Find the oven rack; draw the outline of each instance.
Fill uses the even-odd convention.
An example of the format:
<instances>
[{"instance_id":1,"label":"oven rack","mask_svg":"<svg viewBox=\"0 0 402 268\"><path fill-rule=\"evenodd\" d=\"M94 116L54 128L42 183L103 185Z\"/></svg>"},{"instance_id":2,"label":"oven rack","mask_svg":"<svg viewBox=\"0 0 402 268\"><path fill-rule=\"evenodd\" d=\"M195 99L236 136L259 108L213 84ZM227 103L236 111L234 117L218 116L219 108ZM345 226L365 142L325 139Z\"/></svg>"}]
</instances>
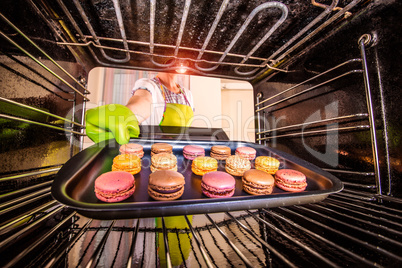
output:
<instances>
[{"instance_id":1,"label":"oven rack","mask_svg":"<svg viewBox=\"0 0 402 268\"><path fill-rule=\"evenodd\" d=\"M375 189L380 196L383 192L379 164L378 142L376 132L376 127L374 117L372 96L369 80L365 46L369 45L372 39L371 35L365 34L359 38L358 42L360 50L361 58L350 59L346 61L288 88L272 96L262 99L262 93L257 93L256 98L255 111L257 118L257 123L256 142L267 145L267 141L283 138L288 138L301 137L311 135L325 135L332 132L362 131L369 130L371 135L371 141L374 163L374 172L365 172L353 170L332 169L323 167L322 169L332 173L341 174L349 174L375 177L375 186L363 184L345 182L345 185L365 189ZM315 121L283 126L278 128L271 129L267 129L265 116L281 108L280 104L318 89L337 80L353 74L361 74L363 77L367 107L367 112L339 116ZM340 123L344 123L350 121L358 121L362 123L344 127L326 127L325 129L313 130L308 130L309 128L324 127L328 124ZM345 68L353 68L349 70L342 71L342 74L332 73ZM353 63L361 63L361 69L355 69ZM302 87L310 83L314 85L307 88ZM387 193L390 193L391 184L389 182ZM333 76L330 79L326 78L329 73ZM319 81L320 77L325 77L325 81ZM363 124L367 119L370 124ZM290 96L285 94L290 92Z\"/></svg>"},{"instance_id":2,"label":"oven rack","mask_svg":"<svg viewBox=\"0 0 402 268\"><path fill-rule=\"evenodd\" d=\"M162 225L153 225L154 219L142 219L101 221L86 218L52 200L45 201L14 217L11 221L0 224L0 250L4 267L9 267L23 263L27 263L26 267L56 267L62 263L68 263L74 267L95 267L98 262L108 267L125 267L150 265L155 266L163 259L174 262L178 259L183 262L183 267L215 267L244 265L248 267L275 267L279 266L296 267L295 263L315 264L319 266L338 267L346 263L370 267L387 266L402 262L402 257L398 254L402 248L401 238L402 234L401 224L402 212L400 208L401 199L389 197L387 201L380 195L374 195L351 190L346 190L331 196L319 203L250 211L245 211L176 217L187 225L179 228L165 225L169 217L162 219ZM12 211L18 211L17 204L10 204L1 206L0 215L6 215ZM44 227L44 233L39 239L31 241L27 238L39 229ZM13 251L13 247L20 243L25 247L9 255L2 255ZM165 256L158 255L165 247L169 248ZM144 250L145 244L150 242L153 246ZM189 249L182 246L190 240ZM43 226L51 220L52 226ZM326 247L320 247L320 243L326 243ZM41 254L34 255L38 248ZM28 209L26 203L22 209ZM158 240L159 235L164 241Z\"/></svg>"},{"instance_id":3,"label":"oven rack","mask_svg":"<svg viewBox=\"0 0 402 268\"><path fill-rule=\"evenodd\" d=\"M173 63L162 63L155 61L156 57L163 60L172 59L190 62L194 65L186 68L195 73L208 76L217 76L212 72L221 66L234 66L235 75L229 75L225 78L230 78L252 80L261 75L269 69L274 70L292 53L325 29L326 27L344 17L349 17L351 9L363 1L359 0L352 0L342 8L338 6L339 0L333 0L330 5L324 5L311 0L311 8L323 8L324 10L279 48L268 57L253 56L256 52L273 33L280 31L280 27L287 18L289 11L285 4L275 1L263 3L252 10L227 47L224 51L209 50L207 49L223 15L228 11L229 0L223 0L202 46L198 48L182 46L183 33L187 30L188 15L196 4L188 0L184 2L180 25L175 44L161 44L155 42L155 15L160 12L157 8L156 0L149 1L149 41L128 40L122 10L119 0L112 0L115 18L111 19L117 26L121 38L117 38L105 36L99 36L91 23L94 18L88 15L83 5L77 0L73 0L73 6L80 16L79 20L73 17L71 10L62 0L57 0L57 4L63 14L53 14L57 19L58 24L48 19L45 10L50 8L29 0L30 4L60 38L64 39L60 33L66 31L66 25L70 25L74 28L67 31L73 32L78 36L78 40L62 41L56 44L68 47L72 51L77 47L86 48L91 56L99 66L122 68L137 68L129 65L133 55L139 55L146 56L154 66L150 67L143 66L143 70L174 70ZM231 52L234 45L241 40L242 34L247 28L254 17L261 11L267 9L279 9L282 15L270 29L252 49L241 54ZM198 53L197 58L184 57L179 53L188 51ZM169 49L174 51L173 55L168 55L155 51L155 48ZM110 57L111 52L117 52L123 54L124 58ZM220 55L219 60L211 60L206 58L216 55ZM240 71L241 67L254 68L250 71ZM212 66L213 67L202 67L200 63ZM133 49L132 45L140 46L140 49ZM85 28L90 35L84 33ZM116 44L111 47L111 43ZM104 45L105 41L109 44Z\"/></svg>"}]
</instances>

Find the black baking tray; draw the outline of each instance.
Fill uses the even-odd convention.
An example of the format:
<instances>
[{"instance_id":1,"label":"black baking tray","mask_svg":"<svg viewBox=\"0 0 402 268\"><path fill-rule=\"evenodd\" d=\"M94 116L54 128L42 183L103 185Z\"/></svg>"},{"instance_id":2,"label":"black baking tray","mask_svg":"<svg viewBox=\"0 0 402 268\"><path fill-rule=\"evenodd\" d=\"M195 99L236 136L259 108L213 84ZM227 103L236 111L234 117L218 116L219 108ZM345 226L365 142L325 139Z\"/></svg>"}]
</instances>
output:
<instances>
[{"instance_id":1,"label":"black baking tray","mask_svg":"<svg viewBox=\"0 0 402 268\"><path fill-rule=\"evenodd\" d=\"M155 217L224 212L251 209L266 208L318 202L323 200L330 194L343 190L343 185L339 179L312 164L288 154L259 144L237 141L201 141L187 140L183 141L173 140L138 140L132 139L130 142L143 144L145 155L142 159L142 168L140 173L135 175L136 190L133 196L121 202L115 203L106 203L98 200L94 193L94 181L100 175L111 170L113 158L119 154L119 145L112 140L101 146L97 144L82 151L70 159L58 172L52 186L52 196L61 203L76 210L84 216L97 219L121 219ZM229 146L234 154L236 147L247 146L255 148L258 156L263 155L275 157L281 161L280 169L287 168L298 170L306 175L308 185L305 191L297 193L286 192L276 187L271 195L264 195L258 196L250 195L243 191L241 177L236 177L236 187L234 195L229 198L208 198L201 193L201 180L202 176L196 175L191 171L191 161L184 158L182 154L182 148L189 144L205 147L207 157L213 145L224 145ZM173 146L173 152L178 158L178 171L185 176L185 190L181 198L173 201L155 201L147 194L148 179L150 172L150 151L151 145L156 142L167 142ZM218 170L224 171L224 161L218 161ZM253 168L255 162L251 161Z\"/></svg>"}]
</instances>

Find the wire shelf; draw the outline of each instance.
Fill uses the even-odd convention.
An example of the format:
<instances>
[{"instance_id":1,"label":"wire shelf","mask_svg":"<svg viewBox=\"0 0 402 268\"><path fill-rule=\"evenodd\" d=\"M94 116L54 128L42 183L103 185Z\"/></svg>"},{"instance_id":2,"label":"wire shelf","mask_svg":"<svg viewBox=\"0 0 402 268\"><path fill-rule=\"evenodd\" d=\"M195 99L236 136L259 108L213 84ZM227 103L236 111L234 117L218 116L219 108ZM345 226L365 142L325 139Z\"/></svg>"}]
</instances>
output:
<instances>
[{"instance_id":1,"label":"wire shelf","mask_svg":"<svg viewBox=\"0 0 402 268\"><path fill-rule=\"evenodd\" d=\"M233 67L233 75L226 76L238 79L241 78L251 80L255 78L271 68L275 70L285 58L308 42L334 22L350 15L350 11L362 1L358 0L351 1L343 7L338 6L338 0L334 0L328 5L321 5L314 1L310 3L310 9L314 9L317 15L296 33L292 36L279 48L269 55L261 57L257 51L275 35L286 30L280 27L289 19L288 14L293 11L286 5L278 1L267 2L254 7L246 17L232 37L225 49L220 50L208 49L222 26L223 17L232 11L228 0L223 0L217 10L211 11L214 18L200 47L183 45L184 33L191 32L190 23L194 18L188 15L199 8L197 3L187 0L182 5L182 11L178 18L177 37L170 43L156 43L156 15L162 12L155 1L149 1L149 34L148 41L136 40L130 40L127 31L127 23L120 1L113 0L113 12L108 19L116 26L116 33L120 33L120 38L99 35L93 21L85 5L76 0L72 2L80 17L74 16L72 10L61 0L57 0L57 4L63 13L60 17L67 20L62 27L70 24L79 38L73 42L58 42L57 44L72 48L77 47L85 47L98 64L106 67L137 68L130 63L137 55L146 56L152 65L142 66L142 69L157 70L173 70L174 62L164 63L169 59L191 62L193 64L186 68L197 74L209 76L215 76L215 70L225 66ZM279 15L265 15L272 16L273 24L262 37L258 39L250 50L239 53L233 49L237 43L244 42L244 34L255 22L254 18L259 16L263 12L271 14L271 10L279 11ZM186 51L196 52L194 57L185 56ZM124 57L111 56L114 52L120 53ZM33 1L29 2L40 12L40 10ZM216 60L210 60L217 55L221 57ZM166 53L166 49L173 50L173 53ZM155 58L162 59L161 63ZM159 27L166 27L158 23ZM90 32L89 36L83 32ZM131 7L124 6L125 10ZM56 25L53 31L57 31Z\"/></svg>"},{"instance_id":2,"label":"wire shelf","mask_svg":"<svg viewBox=\"0 0 402 268\"><path fill-rule=\"evenodd\" d=\"M40 250L48 254L35 257L31 264L41 261L47 267L55 265L62 260L68 261L71 265L89 267L101 263L107 265L123 267L134 265L155 265L166 262L168 267L180 263L187 268L196 265L203 267L213 267L225 265L239 265L263 267L274 267L278 265L293 267L301 261L335 267L345 264L345 259L349 263L370 266L380 265L386 266L392 263L400 263L402 259L397 253L402 247L398 239L401 235L399 220L402 215L401 209L391 209L375 199L368 201L361 199L360 203L347 201L348 198L338 193L322 202L314 204L249 211L175 217L175 221L182 227L176 227L171 224L169 217L160 219L161 226L154 219L98 221L79 216L73 212L65 211L59 223L43 237L49 237L58 233L59 247L52 243ZM12 245L14 238L59 213L64 207L54 207L54 203L49 202L40 208L51 208L48 212L38 217L18 233L3 241L0 250ZM40 240L8 263L18 264L20 260L36 247L42 246ZM70 232L62 231L61 225L70 221ZM304 252L304 255L296 254L297 258L288 258L296 252ZM10 231L10 223L0 230ZM378 264L376 257L383 256ZM356 197L365 197L356 192ZM324 248L319 247L321 243L326 244ZM39 212L35 209L30 215ZM287 247L287 251L283 251L283 247ZM333 249L329 254L328 248Z\"/></svg>"}]
</instances>

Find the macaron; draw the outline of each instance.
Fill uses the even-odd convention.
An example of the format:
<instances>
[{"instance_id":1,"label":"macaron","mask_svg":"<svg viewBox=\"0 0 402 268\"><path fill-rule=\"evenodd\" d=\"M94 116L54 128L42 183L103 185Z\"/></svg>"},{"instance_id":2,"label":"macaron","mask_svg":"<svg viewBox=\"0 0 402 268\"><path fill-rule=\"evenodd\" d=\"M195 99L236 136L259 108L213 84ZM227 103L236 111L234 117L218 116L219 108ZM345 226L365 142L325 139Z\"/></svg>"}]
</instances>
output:
<instances>
[{"instance_id":1,"label":"macaron","mask_svg":"<svg viewBox=\"0 0 402 268\"><path fill-rule=\"evenodd\" d=\"M120 146L119 150L121 154L134 154L141 158L144 156L143 146L139 144L133 143L127 143L129 144L125 144L121 146Z\"/></svg>"},{"instance_id":2,"label":"macaron","mask_svg":"<svg viewBox=\"0 0 402 268\"><path fill-rule=\"evenodd\" d=\"M192 160L199 156L205 156L205 150L203 147L195 145L185 145L183 149L183 154L184 158L191 160Z\"/></svg>"},{"instance_id":3,"label":"macaron","mask_svg":"<svg viewBox=\"0 0 402 268\"><path fill-rule=\"evenodd\" d=\"M244 173L242 179L242 186L244 191L250 194L255 195L267 195L272 193L275 182L275 181L272 175L260 170L255 169L251 169L245 172Z\"/></svg>"},{"instance_id":4,"label":"macaron","mask_svg":"<svg viewBox=\"0 0 402 268\"><path fill-rule=\"evenodd\" d=\"M154 172L158 170L168 170L177 171L177 160L176 156L170 153L160 153L158 154L154 154L151 158L151 167L150 165L151 172Z\"/></svg>"},{"instance_id":5,"label":"macaron","mask_svg":"<svg viewBox=\"0 0 402 268\"><path fill-rule=\"evenodd\" d=\"M140 159L137 155L131 154L121 154L113 158L112 172L113 171L126 171L134 175L140 172L141 170L141 157Z\"/></svg>"},{"instance_id":6,"label":"macaron","mask_svg":"<svg viewBox=\"0 0 402 268\"><path fill-rule=\"evenodd\" d=\"M256 155L256 150L254 148L250 147L237 147L235 151L235 155L239 155L239 156L247 159L250 160L250 161L255 159Z\"/></svg>"},{"instance_id":7,"label":"macaron","mask_svg":"<svg viewBox=\"0 0 402 268\"><path fill-rule=\"evenodd\" d=\"M293 192L300 192L305 190L307 186L306 177L304 174L298 171L291 169L280 169L282 170L278 170L275 174L275 185L281 189L286 191Z\"/></svg>"},{"instance_id":8,"label":"macaron","mask_svg":"<svg viewBox=\"0 0 402 268\"><path fill-rule=\"evenodd\" d=\"M264 171L270 174L275 174L275 172L279 169L280 163L281 162L277 159L272 157L266 156L258 156L255 160L255 167L256 169Z\"/></svg>"},{"instance_id":9,"label":"macaron","mask_svg":"<svg viewBox=\"0 0 402 268\"><path fill-rule=\"evenodd\" d=\"M245 158L243 158L237 155L231 155L226 159L225 170L230 174L236 176L243 176L244 172L250 169L251 169L251 164L249 160Z\"/></svg>"},{"instance_id":10,"label":"macaron","mask_svg":"<svg viewBox=\"0 0 402 268\"><path fill-rule=\"evenodd\" d=\"M213 171L215 172L210 172L203 175L201 183L202 193L208 197L215 198L219 198L230 197L234 195L235 189L235 181L234 177L227 173L220 171Z\"/></svg>"},{"instance_id":11,"label":"macaron","mask_svg":"<svg viewBox=\"0 0 402 268\"><path fill-rule=\"evenodd\" d=\"M207 156L202 157L200 156L201 157L196 157L192 162L192 172L197 175L201 175L201 176L209 172L216 171L217 171L218 165L218 164L217 160L211 157L207 157Z\"/></svg>"},{"instance_id":12,"label":"macaron","mask_svg":"<svg viewBox=\"0 0 402 268\"><path fill-rule=\"evenodd\" d=\"M96 178L95 183L95 194L98 199L105 202L118 202L126 199L133 195L135 188L135 182L134 177L131 173L123 171L110 171L103 174Z\"/></svg>"},{"instance_id":13,"label":"macaron","mask_svg":"<svg viewBox=\"0 0 402 268\"><path fill-rule=\"evenodd\" d=\"M174 200L179 198L183 195L184 191L185 180L183 175L178 172L169 170L159 170L154 172L149 175L148 192L149 196L156 200L163 201Z\"/></svg>"},{"instance_id":14,"label":"macaron","mask_svg":"<svg viewBox=\"0 0 402 268\"><path fill-rule=\"evenodd\" d=\"M151 156L155 155L153 154L166 153L172 153L173 149L172 145L171 145L167 143L153 143L151 147Z\"/></svg>"},{"instance_id":15,"label":"macaron","mask_svg":"<svg viewBox=\"0 0 402 268\"><path fill-rule=\"evenodd\" d=\"M231 151L230 147L226 146L219 145L215 145L211 147L210 156L218 160L224 160L231 155Z\"/></svg>"}]
</instances>

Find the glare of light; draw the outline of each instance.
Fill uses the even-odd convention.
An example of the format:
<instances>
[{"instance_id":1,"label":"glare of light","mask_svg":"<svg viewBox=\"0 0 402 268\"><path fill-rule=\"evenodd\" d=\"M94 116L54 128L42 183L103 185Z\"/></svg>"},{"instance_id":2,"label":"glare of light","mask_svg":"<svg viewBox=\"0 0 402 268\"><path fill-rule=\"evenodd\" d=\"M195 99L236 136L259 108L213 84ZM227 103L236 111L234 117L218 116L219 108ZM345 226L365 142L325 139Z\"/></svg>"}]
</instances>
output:
<instances>
[{"instance_id":1,"label":"glare of light","mask_svg":"<svg viewBox=\"0 0 402 268\"><path fill-rule=\"evenodd\" d=\"M176 68L176 72L182 74L186 73L187 69L187 65L186 67L183 63L180 63L178 67Z\"/></svg>"}]
</instances>

